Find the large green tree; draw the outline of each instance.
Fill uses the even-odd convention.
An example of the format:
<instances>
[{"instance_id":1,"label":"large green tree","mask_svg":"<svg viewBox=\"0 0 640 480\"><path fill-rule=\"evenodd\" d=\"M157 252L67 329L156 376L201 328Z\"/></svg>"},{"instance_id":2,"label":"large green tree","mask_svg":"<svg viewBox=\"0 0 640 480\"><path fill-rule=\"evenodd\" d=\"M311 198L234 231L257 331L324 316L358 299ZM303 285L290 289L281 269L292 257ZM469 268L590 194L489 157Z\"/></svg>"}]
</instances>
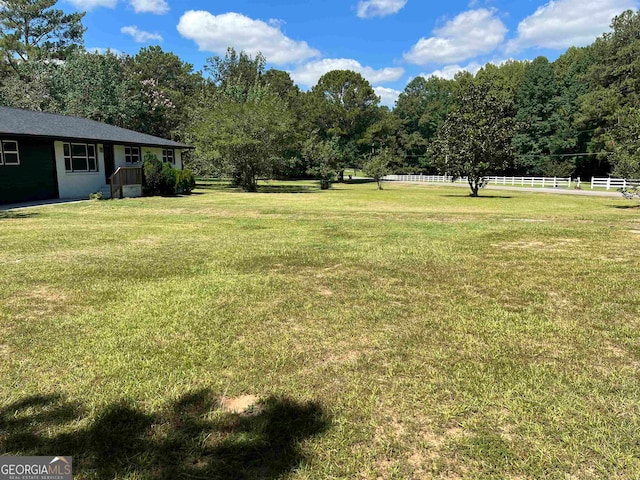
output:
<instances>
[{"instance_id":1,"label":"large green tree","mask_svg":"<svg viewBox=\"0 0 640 480\"><path fill-rule=\"evenodd\" d=\"M432 147L433 156L440 171L455 178L467 177L472 196L476 197L480 187L484 185L487 176L498 173L512 167L515 159L512 140L516 130L513 102L503 96L496 95L489 82L474 81L469 83L457 93L455 103L440 130Z\"/></svg>"},{"instance_id":2,"label":"large green tree","mask_svg":"<svg viewBox=\"0 0 640 480\"><path fill-rule=\"evenodd\" d=\"M381 107L378 112L378 120L367 129L359 142L365 148L370 149L369 153L365 154L367 158L385 149L390 151L389 162L389 168L396 172L405 172L409 166L404 160L406 157L407 137L405 128L402 121L385 107Z\"/></svg>"},{"instance_id":3,"label":"large green tree","mask_svg":"<svg viewBox=\"0 0 640 480\"><path fill-rule=\"evenodd\" d=\"M76 13L66 14L63 10L52 8L57 4L57 0L3 0L0 4L0 49L6 61L16 69L18 64L25 61L44 58L65 59L70 51L82 46L84 29L81 21L85 13Z\"/></svg>"},{"instance_id":4,"label":"large green tree","mask_svg":"<svg viewBox=\"0 0 640 480\"><path fill-rule=\"evenodd\" d=\"M307 173L318 179L323 190L330 188L332 182L334 181L340 158L340 151L338 143L334 140L323 140L316 135L312 135L304 144L302 150L302 157L306 160L308 168Z\"/></svg>"},{"instance_id":5,"label":"large green tree","mask_svg":"<svg viewBox=\"0 0 640 480\"><path fill-rule=\"evenodd\" d=\"M70 56L64 64L59 67L53 94L59 99L61 113L88 118L126 128L133 128L137 126L140 113L140 106L134 103L131 94L132 82L126 75L123 59L112 53L103 54L78 52Z\"/></svg>"},{"instance_id":6,"label":"large green tree","mask_svg":"<svg viewBox=\"0 0 640 480\"><path fill-rule=\"evenodd\" d=\"M640 179L640 107L630 109L626 115L620 119L620 121L612 131L608 142L608 146L612 152L610 156L614 169L614 174L623 178L632 179Z\"/></svg>"},{"instance_id":7,"label":"large green tree","mask_svg":"<svg viewBox=\"0 0 640 480\"><path fill-rule=\"evenodd\" d=\"M50 62L20 62L17 66L17 71L4 72L4 74L0 79L0 105L36 111L61 112L60 98L57 98L54 86L59 78L60 65Z\"/></svg>"},{"instance_id":8,"label":"large green tree","mask_svg":"<svg viewBox=\"0 0 640 480\"><path fill-rule=\"evenodd\" d=\"M599 163L596 157L591 155L586 155L594 131L588 126L582 126L578 119L580 108L580 98L589 92L589 82L587 78L587 73L594 60L591 47L572 47L557 59L553 64L558 84L558 94L556 101L555 121L556 129L553 141L555 150L564 154L566 159L573 164L575 174L583 178L590 177L598 172Z\"/></svg>"},{"instance_id":9,"label":"large green tree","mask_svg":"<svg viewBox=\"0 0 640 480\"><path fill-rule=\"evenodd\" d=\"M232 178L237 185L247 191L257 191L257 180L262 177L272 177L283 157L289 142L293 125L293 118L286 104L277 95L262 87L254 87L244 94L241 102L235 94L220 94L213 105L200 107L198 114L198 121L192 126L192 136L197 148L197 154L207 159L213 165L215 170Z\"/></svg>"},{"instance_id":10,"label":"large green tree","mask_svg":"<svg viewBox=\"0 0 640 480\"><path fill-rule=\"evenodd\" d=\"M525 73L530 65L528 61L509 60L499 65L488 63L477 72L476 79L487 82L491 84L495 94L505 96L512 101L515 101L517 95L525 78Z\"/></svg>"},{"instance_id":11,"label":"large green tree","mask_svg":"<svg viewBox=\"0 0 640 480\"><path fill-rule=\"evenodd\" d=\"M527 66L524 77L516 96L516 117L520 126L519 132L514 138L514 145L520 158L519 163L521 168L528 174L540 175L545 173L546 166L555 161L556 147L553 140L556 130L555 124L557 105L558 86L555 71L547 58L542 56L537 58Z\"/></svg>"},{"instance_id":12,"label":"large green tree","mask_svg":"<svg viewBox=\"0 0 640 480\"><path fill-rule=\"evenodd\" d=\"M393 111L394 115L402 121L404 128L402 142L406 160L406 167L409 173L426 170L430 170L430 162L428 156L428 145L433 139L437 131L445 120L452 105L455 85L454 81L432 76L427 79L419 75L409 83L399 97Z\"/></svg>"},{"instance_id":13,"label":"large green tree","mask_svg":"<svg viewBox=\"0 0 640 480\"><path fill-rule=\"evenodd\" d=\"M144 47L133 57L128 57L125 62L126 69L125 74L131 85L133 92L132 100L145 114L139 116L136 129L140 131L165 138L183 139L185 126L190 111L193 107L195 94L202 86L202 77L194 73L192 65L183 61L176 55L170 52L164 52L160 46Z\"/></svg>"},{"instance_id":14,"label":"large green tree","mask_svg":"<svg viewBox=\"0 0 640 480\"><path fill-rule=\"evenodd\" d=\"M334 70L322 76L316 85L311 90L308 104L309 112L315 128L323 139L338 138L342 154L338 167L339 180L343 181L344 171L348 166L353 166L368 148L358 143L370 125L376 121L379 99L369 82L358 73L348 70Z\"/></svg>"},{"instance_id":15,"label":"large green tree","mask_svg":"<svg viewBox=\"0 0 640 480\"><path fill-rule=\"evenodd\" d=\"M598 38L591 47L594 58L588 73L589 91L580 98L581 108L579 119L583 129L593 131L592 141L589 147L592 152L599 153L602 160L608 159L611 146L607 141L613 129L620 123L622 119L630 114L630 110L640 105L640 76L636 73L640 71L640 12L629 10L614 18L611 25L612 30Z\"/></svg>"},{"instance_id":16,"label":"large green tree","mask_svg":"<svg viewBox=\"0 0 640 480\"><path fill-rule=\"evenodd\" d=\"M239 100L243 100L258 86L265 71L266 59L260 52L254 57L243 51L238 53L233 47L229 47L224 57L216 56L208 58L204 68L209 75L209 79L213 86L219 91L223 91L227 96L232 94L238 97Z\"/></svg>"}]
</instances>

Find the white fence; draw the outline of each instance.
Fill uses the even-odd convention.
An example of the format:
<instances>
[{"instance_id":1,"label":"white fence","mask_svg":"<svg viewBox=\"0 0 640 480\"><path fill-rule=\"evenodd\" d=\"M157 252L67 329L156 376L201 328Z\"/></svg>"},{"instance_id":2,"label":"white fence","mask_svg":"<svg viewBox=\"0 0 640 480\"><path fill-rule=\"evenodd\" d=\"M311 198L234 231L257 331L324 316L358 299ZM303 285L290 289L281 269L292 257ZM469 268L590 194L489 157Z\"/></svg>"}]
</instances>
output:
<instances>
[{"instance_id":1,"label":"white fence","mask_svg":"<svg viewBox=\"0 0 640 480\"><path fill-rule=\"evenodd\" d=\"M591 190L597 187L602 188L606 188L606 190L625 188L640 185L640 180L630 180L610 177L602 178L593 177L591 181Z\"/></svg>"},{"instance_id":2,"label":"white fence","mask_svg":"<svg viewBox=\"0 0 640 480\"><path fill-rule=\"evenodd\" d=\"M488 179L488 184L497 185L515 186L553 188L572 188L573 184L580 185L580 179L575 179L560 177L523 177L491 176L486 178ZM448 176L416 175L390 175L384 178L389 181L416 182L439 183L452 183L452 177ZM456 180L455 183L467 183L467 178L463 177Z\"/></svg>"}]
</instances>

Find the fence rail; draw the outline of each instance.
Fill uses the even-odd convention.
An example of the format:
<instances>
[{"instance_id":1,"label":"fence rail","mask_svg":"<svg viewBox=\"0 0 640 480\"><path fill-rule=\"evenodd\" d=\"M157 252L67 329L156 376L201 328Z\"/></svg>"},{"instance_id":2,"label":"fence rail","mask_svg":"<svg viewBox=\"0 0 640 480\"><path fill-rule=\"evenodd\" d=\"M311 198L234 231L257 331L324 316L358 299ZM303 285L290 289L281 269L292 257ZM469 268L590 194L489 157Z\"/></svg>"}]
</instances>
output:
<instances>
[{"instance_id":1,"label":"fence rail","mask_svg":"<svg viewBox=\"0 0 640 480\"><path fill-rule=\"evenodd\" d=\"M617 189L622 188L626 188L640 185L640 180L636 179L626 179L607 177L598 178L594 176L591 181L591 189L598 188L606 188L606 190Z\"/></svg>"},{"instance_id":2,"label":"fence rail","mask_svg":"<svg viewBox=\"0 0 640 480\"><path fill-rule=\"evenodd\" d=\"M576 179L561 177L538 177L510 176L487 176L488 184L497 185L559 188L570 188L575 184L580 185L580 179ZM388 175L384 180L391 181L416 182L439 183L452 183L453 178L449 176L427 175ZM467 177L455 179L454 183L467 183Z\"/></svg>"}]
</instances>

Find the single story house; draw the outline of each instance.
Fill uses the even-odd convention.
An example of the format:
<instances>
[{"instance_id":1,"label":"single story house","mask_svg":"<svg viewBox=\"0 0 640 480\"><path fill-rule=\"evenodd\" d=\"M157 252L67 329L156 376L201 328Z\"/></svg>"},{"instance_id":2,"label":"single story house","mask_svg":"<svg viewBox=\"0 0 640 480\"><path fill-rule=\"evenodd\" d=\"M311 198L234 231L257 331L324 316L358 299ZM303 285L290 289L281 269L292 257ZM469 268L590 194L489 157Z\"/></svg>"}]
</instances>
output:
<instances>
[{"instance_id":1,"label":"single story house","mask_svg":"<svg viewBox=\"0 0 640 480\"><path fill-rule=\"evenodd\" d=\"M86 198L92 193L100 192L108 198L110 194L110 177L121 167L140 167L148 151L164 162L169 162L176 169L183 169L182 156L183 151L191 148L185 144L82 118L10 108L0 106L0 204L38 200ZM131 197L141 193L141 185L132 185L128 192ZM133 178L142 178L138 175Z\"/></svg>"}]
</instances>

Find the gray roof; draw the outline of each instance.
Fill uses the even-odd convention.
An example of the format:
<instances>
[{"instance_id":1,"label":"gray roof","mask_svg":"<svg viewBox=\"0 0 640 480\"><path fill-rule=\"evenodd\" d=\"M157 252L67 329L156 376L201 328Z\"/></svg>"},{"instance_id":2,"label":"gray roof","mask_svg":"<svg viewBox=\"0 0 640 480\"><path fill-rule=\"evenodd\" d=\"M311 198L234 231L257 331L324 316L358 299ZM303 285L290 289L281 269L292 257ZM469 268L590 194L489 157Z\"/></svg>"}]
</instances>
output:
<instances>
[{"instance_id":1,"label":"gray roof","mask_svg":"<svg viewBox=\"0 0 640 480\"><path fill-rule=\"evenodd\" d=\"M3 107L0 107L0 134L37 136L64 139L100 141L136 145L181 148L192 148L185 144L149 135L91 120L82 118Z\"/></svg>"}]
</instances>

